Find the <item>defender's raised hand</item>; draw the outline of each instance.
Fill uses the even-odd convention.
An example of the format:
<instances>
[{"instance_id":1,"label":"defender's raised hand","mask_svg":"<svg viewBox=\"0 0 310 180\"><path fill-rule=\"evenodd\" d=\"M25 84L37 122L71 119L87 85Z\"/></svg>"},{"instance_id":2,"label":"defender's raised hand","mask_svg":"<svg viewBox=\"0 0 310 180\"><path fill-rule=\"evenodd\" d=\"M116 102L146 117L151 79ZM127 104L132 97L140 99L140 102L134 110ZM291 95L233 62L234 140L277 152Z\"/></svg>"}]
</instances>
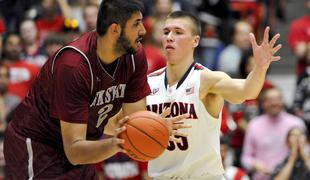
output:
<instances>
[{"instance_id":1,"label":"defender's raised hand","mask_svg":"<svg viewBox=\"0 0 310 180\"><path fill-rule=\"evenodd\" d=\"M255 59L256 65L261 67L264 68L268 68L271 62L280 60L280 56L275 56L275 55L277 52L282 46L281 44L277 45L276 46L276 41L279 39L280 35L281 34L276 34L269 42L269 37L270 27L266 27L264 33L263 41L259 46L257 43L255 37L253 33L250 33L250 41L252 45L253 55Z\"/></svg>"}]
</instances>

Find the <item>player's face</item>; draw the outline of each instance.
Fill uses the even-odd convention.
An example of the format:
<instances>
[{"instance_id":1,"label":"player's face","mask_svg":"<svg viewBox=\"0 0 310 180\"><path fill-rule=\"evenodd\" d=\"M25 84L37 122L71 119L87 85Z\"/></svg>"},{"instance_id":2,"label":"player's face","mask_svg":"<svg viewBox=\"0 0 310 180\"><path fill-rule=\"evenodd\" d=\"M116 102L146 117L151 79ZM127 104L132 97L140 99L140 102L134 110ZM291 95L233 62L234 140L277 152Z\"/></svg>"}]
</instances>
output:
<instances>
[{"instance_id":1,"label":"player's face","mask_svg":"<svg viewBox=\"0 0 310 180\"><path fill-rule=\"evenodd\" d=\"M133 54L134 53L140 48L142 39L146 32L142 22L142 14L139 12L135 13L134 13L131 18L127 21L124 31L121 31L120 37L119 37L117 45L117 50L122 51L124 51L129 54Z\"/></svg>"},{"instance_id":2,"label":"player's face","mask_svg":"<svg viewBox=\"0 0 310 180\"><path fill-rule=\"evenodd\" d=\"M173 19L167 19L164 26L162 40L163 47L167 56L167 58L170 63L177 62L186 57L193 56L193 54L195 47L197 47L199 40L199 36L195 35L193 35L192 30L192 26L193 26L190 20L186 18L175 18Z\"/></svg>"}]
</instances>

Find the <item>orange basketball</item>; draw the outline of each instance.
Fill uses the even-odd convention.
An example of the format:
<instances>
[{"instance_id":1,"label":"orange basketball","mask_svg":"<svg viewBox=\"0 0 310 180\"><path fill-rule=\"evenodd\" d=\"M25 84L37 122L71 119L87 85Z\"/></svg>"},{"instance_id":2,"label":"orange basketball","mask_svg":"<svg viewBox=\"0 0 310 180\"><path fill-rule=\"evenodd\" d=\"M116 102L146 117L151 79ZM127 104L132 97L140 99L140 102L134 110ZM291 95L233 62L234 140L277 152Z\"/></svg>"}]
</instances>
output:
<instances>
[{"instance_id":1,"label":"orange basketball","mask_svg":"<svg viewBox=\"0 0 310 180\"><path fill-rule=\"evenodd\" d=\"M123 147L126 150L129 157L138 161L148 161L153 159L157 157L167 148L169 139L169 133L168 126L165 120L159 115L155 113L148 111L139 111L134 113L129 116L129 120L125 124L126 130L120 134L120 138L125 140Z\"/></svg>"}]
</instances>

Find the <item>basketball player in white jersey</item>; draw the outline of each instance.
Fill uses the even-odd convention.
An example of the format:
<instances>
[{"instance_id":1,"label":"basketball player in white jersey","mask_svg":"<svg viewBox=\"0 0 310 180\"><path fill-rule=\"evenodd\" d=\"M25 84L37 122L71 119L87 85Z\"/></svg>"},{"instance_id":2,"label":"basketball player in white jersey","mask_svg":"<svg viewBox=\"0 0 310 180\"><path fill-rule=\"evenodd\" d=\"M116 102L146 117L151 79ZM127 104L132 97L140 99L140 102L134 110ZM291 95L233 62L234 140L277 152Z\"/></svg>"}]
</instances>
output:
<instances>
[{"instance_id":1,"label":"basketball player in white jersey","mask_svg":"<svg viewBox=\"0 0 310 180\"><path fill-rule=\"evenodd\" d=\"M167 18L164 25L162 42L167 58L167 66L149 75L148 80L151 89L151 93L147 98L147 109L157 113L161 113L165 107L171 107L171 117L186 113L190 114L189 120L184 122L193 128L179 129L179 133L187 134L187 136L176 136L180 142L171 142L165 152L157 158L149 162L149 175L155 179L182 179L191 180L202 179L219 180L223 179L224 170L221 162L220 149L220 135L221 111L225 100L231 103L241 103L248 99L255 99L261 90L267 70L272 61L278 61L281 57L273 55L281 48L281 45L274 46L281 35L275 35L269 42L269 26L265 30L262 44L258 45L253 34L249 34L249 38L251 42L256 64L253 70L246 79L232 79L225 72L212 71L195 62L193 57L195 48L198 46L200 38L200 24L197 18L186 12L181 11L177 11L170 14Z\"/></svg>"}]
</instances>

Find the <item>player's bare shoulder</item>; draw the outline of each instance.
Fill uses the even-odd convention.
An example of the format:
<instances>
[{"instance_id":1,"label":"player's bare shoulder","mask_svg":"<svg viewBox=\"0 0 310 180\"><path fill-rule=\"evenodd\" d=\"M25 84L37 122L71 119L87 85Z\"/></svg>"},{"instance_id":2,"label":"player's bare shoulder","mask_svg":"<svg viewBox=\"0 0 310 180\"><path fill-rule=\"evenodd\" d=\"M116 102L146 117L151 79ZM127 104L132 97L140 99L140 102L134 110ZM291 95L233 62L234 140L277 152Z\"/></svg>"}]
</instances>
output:
<instances>
[{"instance_id":1,"label":"player's bare shoulder","mask_svg":"<svg viewBox=\"0 0 310 180\"><path fill-rule=\"evenodd\" d=\"M200 85L201 83L200 92L200 97L204 97L209 93L212 91L212 87L213 87L220 81L224 79L228 79L231 77L226 74L226 73L219 71L213 71L209 69L205 68L201 73L200 78Z\"/></svg>"}]
</instances>

